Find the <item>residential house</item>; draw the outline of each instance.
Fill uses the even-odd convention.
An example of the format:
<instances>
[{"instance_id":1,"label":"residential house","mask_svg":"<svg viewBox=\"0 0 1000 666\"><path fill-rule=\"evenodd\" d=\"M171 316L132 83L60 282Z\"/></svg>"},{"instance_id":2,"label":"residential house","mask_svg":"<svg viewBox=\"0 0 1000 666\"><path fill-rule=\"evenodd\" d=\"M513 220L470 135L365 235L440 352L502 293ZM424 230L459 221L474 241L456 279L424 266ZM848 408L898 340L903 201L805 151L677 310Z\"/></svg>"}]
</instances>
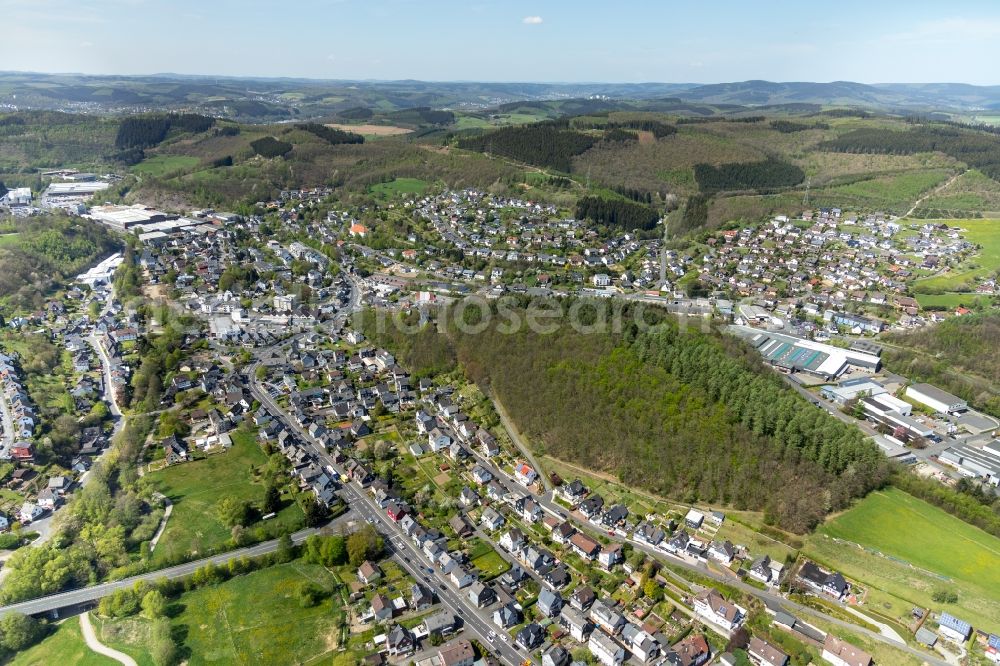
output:
<instances>
[{"instance_id":1,"label":"residential house","mask_svg":"<svg viewBox=\"0 0 1000 666\"><path fill-rule=\"evenodd\" d=\"M402 656L411 654L415 648L415 641L411 632L397 623L388 633L386 637L386 642L387 650L390 656Z\"/></svg>"},{"instance_id":2,"label":"residential house","mask_svg":"<svg viewBox=\"0 0 1000 666\"><path fill-rule=\"evenodd\" d=\"M469 587L468 594L469 600L479 608L483 608L493 603L496 599L496 595L492 588L480 581L476 581Z\"/></svg>"},{"instance_id":3,"label":"residential house","mask_svg":"<svg viewBox=\"0 0 1000 666\"><path fill-rule=\"evenodd\" d=\"M384 594L377 594L372 597L370 604L371 613L376 621L381 622L392 618L394 609L390 600Z\"/></svg>"},{"instance_id":4,"label":"residential house","mask_svg":"<svg viewBox=\"0 0 1000 666\"><path fill-rule=\"evenodd\" d=\"M730 541L720 541L716 540L711 542L708 551L708 557L726 566L730 566L736 555L736 549Z\"/></svg>"},{"instance_id":5,"label":"residential house","mask_svg":"<svg viewBox=\"0 0 1000 666\"><path fill-rule=\"evenodd\" d=\"M560 612L558 622L574 639L581 643L586 642L592 627L591 623L584 613L570 606L563 606Z\"/></svg>"},{"instance_id":6,"label":"residential house","mask_svg":"<svg viewBox=\"0 0 1000 666\"><path fill-rule=\"evenodd\" d=\"M840 573L830 573L821 569L810 561L806 561L799 570L798 576L807 586L814 591L830 595L836 599L842 599L850 590L850 586Z\"/></svg>"},{"instance_id":7,"label":"residential house","mask_svg":"<svg viewBox=\"0 0 1000 666\"><path fill-rule=\"evenodd\" d=\"M863 651L847 642L831 634L828 634L823 644L823 649L821 655L824 660L835 666L870 666L872 663L872 657Z\"/></svg>"},{"instance_id":8,"label":"residential house","mask_svg":"<svg viewBox=\"0 0 1000 666\"><path fill-rule=\"evenodd\" d=\"M707 588L694 597L694 612L707 621L713 623L728 632L733 630L741 624L746 614L745 610L736 604L725 600L715 589Z\"/></svg>"},{"instance_id":9,"label":"residential house","mask_svg":"<svg viewBox=\"0 0 1000 666\"><path fill-rule=\"evenodd\" d=\"M441 647L438 653L435 666L472 666L475 662L475 654L472 645L468 640L461 639Z\"/></svg>"},{"instance_id":10,"label":"residential house","mask_svg":"<svg viewBox=\"0 0 1000 666\"><path fill-rule=\"evenodd\" d=\"M625 625L625 619L616 609L614 602L608 599L603 599L594 602L591 607L589 613L590 619L599 627L609 634L614 635L618 634Z\"/></svg>"},{"instance_id":11,"label":"residential house","mask_svg":"<svg viewBox=\"0 0 1000 666\"><path fill-rule=\"evenodd\" d=\"M537 598L536 607L545 617L552 618L560 614L563 605L563 601L561 596L558 592L547 589L542 589Z\"/></svg>"},{"instance_id":12,"label":"residential house","mask_svg":"<svg viewBox=\"0 0 1000 666\"><path fill-rule=\"evenodd\" d=\"M360 566L357 571L357 576L359 580L367 585L373 583L382 577L382 573L379 567L371 562L366 560Z\"/></svg>"},{"instance_id":13,"label":"residential house","mask_svg":"<svg viewBox=\"0 0 1000 666\"><path fill-rule=\"evenodd\" d=\"M588 642L588 648L593 655L597 658L599 662L605 666L620 666L625 660L627 656L623 647L617 644L612 638L602 631L595 631L590 634Z\"/></svg>"},{"instance_id":14,"label":"residential house","mask_svg":"<svg viewBox=\"0 0 1000 666\"><path fill-rule=\"evenodd\" d=\"M963 643L967 641L972 631L971 625L967 622L953 616L946 612L942 612L938 617L939 630L944 637L952 641L959 643Z\"/></svg>"},{"instance_id":15,"label":"residential house","mask_svg":"<svg viewBox=\"0 0 1000 666\"><path fill-rule=\"evenodd\" d=\"M493 622L502 629L507 629L517 625L522 622L523 615L520 607L513 602L511 602L502 606L493 613Z\"/></svg>"},{"instance_id":16,"label":"residential house","mask_svg":"<svg viewBox=\"0 0 1000 666\"><path fill-rule=\"evenodd\" d=\"M699 634L694 634L687 637L672 647L665 656L665 663L671 666L699 666L707 662L711 656L711 650L704 636Z\"/></svg>"},{"instance_id":17,"label":"residential house","mask_svg":"<svg viewBox=\"0 0 1000 666\"><path fill-rule=\"evenodd\" d=\"M530 623L521 629L515 636L515 643L526 650L531 651L541 645L544 640L545 634L541 626L536 623Z\"/></svg>"},{"instance_id":18,"label":"residential house","mask_svg":"<svg viewBox=\"0 0 1000 666\"><path fill-rule=\"evenodd\" d=\"M542 655L542 666L569 666L571 662L571 657L568 651L562 646L557 645L552 647Z\"/></svg>"},{"instance_id":19,"label":"residential house","mask_svg":"<svg viewBox=\"0 0 1000 666\"><path fill-rule=\"evenodd\" d=\"M488 507L484 510L480 520L481 524L489 531L494 531L500 529L503 525L505 521L503 517L494 509L492 507Z\"/></svg>"},{"instance_id":20,"label":"residential house","mask_svg":"<svg viewBox=\"0 0 1000 666\"><path fill-rule=\"evenodd\" d=\"M789 660L789 656L774 646L756 636L751 638L747 650L748 655L751 661L757 666L787 666Z\"/></svg>"},{"instance_id":21,"label":"residential house","mask_svg":"<svg viewBox=\"0 0 1000 666\"><path fill-rule=\"evenodd\" d=\"M610 570L614 565L623 561L624 557L623 558L622 544L618 543L611 543L601 549L598 555L598 561L605 569Z\"/></svg>"}]
</instances>

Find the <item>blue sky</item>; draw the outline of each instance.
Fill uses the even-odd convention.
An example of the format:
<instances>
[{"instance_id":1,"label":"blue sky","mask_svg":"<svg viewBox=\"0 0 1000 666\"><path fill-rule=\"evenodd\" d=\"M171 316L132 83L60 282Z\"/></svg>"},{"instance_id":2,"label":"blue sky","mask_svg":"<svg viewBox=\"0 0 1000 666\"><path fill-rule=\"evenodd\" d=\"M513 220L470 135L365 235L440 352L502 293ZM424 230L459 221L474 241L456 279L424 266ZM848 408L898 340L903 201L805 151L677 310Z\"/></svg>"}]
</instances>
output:
<instances>
[{"instance_id":1,"label":"blue sky","mask_svg":"<svg viewBox=\"0 0 1000 666\"><path fill-rule=\"evenodd\" d=\"M1000 1L851 0L676 1L662 0L600 2L593 0L282 0L0 0L0 13L5 25L0 42L0 70L118 74L176 73L345 79L398 79L510 81L616 81L718 82L739 80L901 82L951 81L1000 85Z\"/></svg>"}]
</instances>

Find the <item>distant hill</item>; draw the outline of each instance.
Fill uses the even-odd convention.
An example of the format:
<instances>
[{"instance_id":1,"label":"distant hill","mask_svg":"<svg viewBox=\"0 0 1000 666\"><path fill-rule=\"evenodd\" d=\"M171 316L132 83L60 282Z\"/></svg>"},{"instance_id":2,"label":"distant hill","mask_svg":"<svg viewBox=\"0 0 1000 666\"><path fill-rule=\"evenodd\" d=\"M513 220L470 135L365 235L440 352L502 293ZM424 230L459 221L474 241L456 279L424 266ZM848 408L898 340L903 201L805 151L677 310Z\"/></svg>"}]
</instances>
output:
<instances>
[{"instance_id":1,"label":"distant hill","mask_svg":"<svg viewBox=\"0 0 1000 666\"><path fill-rule=\"evenodd\" d=\"M624 102L638 102L645 108L662 112L681 111L692 103L707 105L764 106L799 104L846 106L899 111L968 111L1000 108L1000 86L975 86L961 83L889 84L871 85L842 81L828 83L751 81L713 84L645 82L639 83L580 83L369 81L218 77L163 74L148 76L96 76L0 72L0 102L16 108L118 113L130 113L139 105L152 109L192 111L250 122L268 122L292 118L305 119L356 113L358 109L377 109L387 112L424 107L437 110L482 110L519 102L579 100L588 104L569 105L563 113L583 113L586 105L618 107ZM699 110L716 112L720 108Z\"/></svg>"}]
</instances>

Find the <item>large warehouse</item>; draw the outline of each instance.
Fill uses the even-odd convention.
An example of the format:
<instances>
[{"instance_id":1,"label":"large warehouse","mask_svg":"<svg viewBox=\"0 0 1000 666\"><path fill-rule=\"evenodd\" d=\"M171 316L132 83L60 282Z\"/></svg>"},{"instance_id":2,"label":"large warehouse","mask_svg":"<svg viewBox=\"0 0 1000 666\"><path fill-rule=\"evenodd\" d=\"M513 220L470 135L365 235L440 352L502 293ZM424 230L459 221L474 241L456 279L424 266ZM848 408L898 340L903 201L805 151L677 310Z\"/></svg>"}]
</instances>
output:
<instances>
[{"instance_id":1,"label":"large warehouse","mask_svg":"<svg viewBox=\"0 0 1000 666\"><path fill-rule=\"evenodd\" d=\"M734 325L729 327L730 331L742 337L761 354L765 361L784 372L805 372L827 380L832 380L839 376L850 366L877 373L881 366L881 360L878 356L854 350L845 349L790 335L766 331L746 326Z\"/></svg>"},{"instance_id":2,"label":"large warehouse","mask_svg":"<svg viewBox=\"0 0 1000 666\"><path fill-rule=\"evenodd\" d=\"M966 401L929 384L922 383L909 386L906 390L906 397L941 413L953 413L967 410L968 406Z\"/></svg>"}]
</instances>

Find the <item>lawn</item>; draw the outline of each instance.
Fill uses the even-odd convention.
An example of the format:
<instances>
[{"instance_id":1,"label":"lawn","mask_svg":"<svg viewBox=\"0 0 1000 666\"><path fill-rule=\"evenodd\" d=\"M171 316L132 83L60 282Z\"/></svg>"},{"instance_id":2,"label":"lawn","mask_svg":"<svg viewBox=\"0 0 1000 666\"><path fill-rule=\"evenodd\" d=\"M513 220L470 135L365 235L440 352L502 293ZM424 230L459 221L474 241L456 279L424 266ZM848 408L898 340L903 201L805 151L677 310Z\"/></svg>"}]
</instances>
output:
<instances>
[{"instance_id":1,"label":"lawn","mask_svg":"<svg viewBox=\"0 0 1000 666\"><path fill-rule=\"evenodd\" d=\"M119 663L114 660L99 655L91 651L86 645L81 632L79 617L72 617L59 624L52 633L41 642L29 649L15 655L11 661L7 662L11 666L49 666L53 664L72 664L76 666L109 666Z\"/></svg>"},{"instance_id":2,"label":"lawn","mask_svg":"<svg viewBox=\"0 0 1000 666\"><path fill-rule=\"evenodd\" d=\"M425 192L431 184L426 181L415 178L397 178L391 181L374 185L370 189L371 193L382 198L390 198L401 195L414 194L421 194Z\"/></svg>"},{"instance_id":3,"label":"lawn","mask_svg":"<svg viewBox=\"0 0 1000 666\"><path fill-rule=\"evenodd\" d=\"M262 499L264 488L252 476L252 468L263 464L267 458L251 434L238 432L233 435L234 446L228 452L214 455L202 460L172 466L146 475L150 482L173 502L174 507L166 528L152 556L153 563L184 555L201 554L224 545L230 538L232 531L217 518L216 505L224 497L232 497L256 503ZM286 500L286 505L272 521L297 529L304 523L304 515L296 503Z\"/></svg>"},{"instance_id":4,"label":"lawn","mask_svg":"<svg viewBox=\"0 0 1000 666\"><path fill-rule=\"evenodd\" d=\"M920 280L914 283L915 289L920 290L936 289L952 290L992 274L1000 269L1000 220L990 219L964 219L962 220L942 220L946 224L964 229L964 238L982 247L980 253L954 270L945 274Z\"/></svg>"},{"instance_id":5,"label":"lawn","mask_svg":"<svg viewBox=\"0 0 1000 666\"><path fill-rule=\"evenodd\" d=\"M935 590L943 589L956 591L960 601L947 609L978 627L1000 632L1000 540L951 516L944 511L894 488L872 494L847 511L824 524L804 547L806 554L840 570L846 575L913 603L941 610L943 605L933 602L931 596Z\"/></svg>"},{"instance_id":6,"label":"lawn","mask_svg":"<svg viewBox=\"0 0 1000 666\"><path fill-rule=\"evenodd\" d=\"M302 608L298 598L298 590L303 583L312 582L332 591L337 583L334 575L322 567L296 561L288 564L274 566L215 585L185 593L169 608L173 633L183 640L182 652L190 666L201 664L277 664L304 663L336 649L340 639L341 597L337 594L310 608ZM109 642L112 646L142 659L145 620L139 618L105 622L102 634L119 637Z\"/></svg>"},{"instance_id":7,"label":"lawn","mask_svg":"<svg viewBox=\"0 0 1000 666\"><path fill-rule=\"evenodd\" d=\"M187 171L199 165L200 161L197 157L181 155L155 155L144 160L135 166L134 169L138 173L155 177L161 177L167 174L179 171Z\"/></svg>"},{"instance_id":8,"label":"lawn","mask_svg":"<svg viewBox=\"0 0 1000 666\"><path fill-rule=\"evenodd\" d=\"M17 244L20 234L18 233L7 233L3 234L0 234L0 247L8 246L12 246Z\"/></svg>"}]
</instances>

